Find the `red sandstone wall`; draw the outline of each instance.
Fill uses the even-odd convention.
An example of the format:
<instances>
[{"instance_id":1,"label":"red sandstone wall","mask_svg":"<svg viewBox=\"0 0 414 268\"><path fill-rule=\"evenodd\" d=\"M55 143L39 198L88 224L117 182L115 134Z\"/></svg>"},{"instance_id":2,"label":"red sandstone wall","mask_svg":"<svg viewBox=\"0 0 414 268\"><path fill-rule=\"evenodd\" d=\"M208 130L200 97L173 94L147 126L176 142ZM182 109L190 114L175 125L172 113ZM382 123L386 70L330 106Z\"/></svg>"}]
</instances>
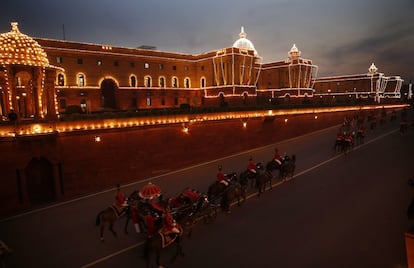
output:
<instances>
[{"instance_id":1,"label":"red sandstone wall","mask_svg":"<svg viewBox=\"0 0 414 268\"><path fill-rule=\"evenodd\" d=\"M190 134L184 134L181 130L181 125L177 125L152 128L140 128L125 130L115 130L91 133L61 134L55 137L40 137L15 141L0 142L1 162L0 162L2 190L0 194L0 215L4 215L20 209L33 208L32 204L20 196L18 189L27 187L24 182L24 171L32 157L46 157L53 165L55 177L59 177L58 163L61 165L63 196L60 192L60 180L56 178L56 200L63 200L111 187L118 183L124 183L144 179L165 172L221 157L245 150L261 146L341 123L345 115L343 112L332 114L320 114L316 121L312 115L290 117L287 124L283 123L284 118L277 118L272 122L264 122L263 118L249 119L247 128L242 128L241 120L229 120L214 122L198 122L191 125ZM95 135L99 135L103 141L98 143L94 141ZM19 169L20 185L17 171ZM232 137L230 144L228 138Z\"/></svg>"}]
</instances>

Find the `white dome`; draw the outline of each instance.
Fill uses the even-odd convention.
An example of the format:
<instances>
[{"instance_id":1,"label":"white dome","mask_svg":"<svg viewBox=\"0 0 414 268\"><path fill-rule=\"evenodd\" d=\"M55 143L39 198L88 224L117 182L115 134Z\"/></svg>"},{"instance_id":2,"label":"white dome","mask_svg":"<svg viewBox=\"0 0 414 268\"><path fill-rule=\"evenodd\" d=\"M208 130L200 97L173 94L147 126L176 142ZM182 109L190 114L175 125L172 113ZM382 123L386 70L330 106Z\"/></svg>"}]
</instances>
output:
<instances>
[{"instance_id":1,"label":"white dome","mask_svg":"<svg viewBox=\"0 0 414 268\"><path fill-rule=\"evenodd\" d=\"M244 31L244 27L241 27L241 31L239 35L240 37L239 39L235 41L232 47L249 50L253 50L255 56L258 56L258 54L254 47L253 43L248 39L246 37L247 34Z\"/></svg>"}]
</instances>

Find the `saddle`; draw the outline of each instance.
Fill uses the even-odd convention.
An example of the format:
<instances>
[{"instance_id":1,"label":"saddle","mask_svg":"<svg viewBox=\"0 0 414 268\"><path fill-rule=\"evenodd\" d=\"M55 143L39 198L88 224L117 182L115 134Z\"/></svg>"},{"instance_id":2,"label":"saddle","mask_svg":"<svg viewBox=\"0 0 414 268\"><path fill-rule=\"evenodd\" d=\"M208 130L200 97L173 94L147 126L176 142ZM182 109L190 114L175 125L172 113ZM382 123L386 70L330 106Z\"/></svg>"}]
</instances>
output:
<instances>
[{"instance_id":1,"label":"saddle","mask_svg":"<svg viewBox=\"0 0 414 268\"><path fill-rule=\"evenodd\" d=\"M117 216L118 218L122 216L126 213L126 207L119 207L113 204L113 205L110 206L110 207L114 212Z\"/></svg>"},{"instance_id":2,"label":"saddle","mask_svg":"<svg viewBox=\"0 0 414 268\"><path fill-rule=\"evenodd\" d=\"M158 232L161 238L162 242L162 248L164 248L172 244L177 238L179 236L182 234L183 230L181 226L177 226L177 227L180 231L180 233L165 232L163 229L159 230Z\"/></svg>"}]
</instances>

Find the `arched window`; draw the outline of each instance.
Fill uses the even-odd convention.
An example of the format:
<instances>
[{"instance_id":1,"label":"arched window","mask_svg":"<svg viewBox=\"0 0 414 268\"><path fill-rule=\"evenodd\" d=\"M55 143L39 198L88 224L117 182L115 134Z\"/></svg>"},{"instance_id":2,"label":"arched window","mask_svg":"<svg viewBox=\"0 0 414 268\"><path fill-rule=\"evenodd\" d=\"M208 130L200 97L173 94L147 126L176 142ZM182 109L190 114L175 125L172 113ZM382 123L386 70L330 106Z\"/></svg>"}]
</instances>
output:
<instances>
[{"instance_id":1,"label":"arched window","mask_svg":"<svg viewBox=\"0 0 414 268\"><path fill-rule=\"evenodd\" d=\"M59 73L57 77L57 85L60 86L64 86L65 84L65 79L64 74L60 73Z\"/></svg>"},{"instance_id":2,"label":"arched window","mask_svg":"<svg viewBox=\"0 0 414 268\"><path fill-rule=\"evenodd\" d=\"M81 73L80 72L77 76L77 85L78 87L82 87L85 86L86 82L85 84L85 75Z\"/></svg>"},{"instance_id":3,"label":"arched window","mask_svg":"<svg viewBox=\"0 0 414 268\"><path fill-rule=\"evenodd\" d=\"M165 86L165 78L163 77L159 77L159 87L164 88Z\"/></svg>"},{"instance_id":4,"label":"arched window","mask_svg":"<svg viewBox=\"0 0 414 268\"><path fill-rule=\"evenodd\" d=\"M145 76L144 79L145 83L145 87L151 87L151 77L149 76Z\"/></svg>"},{"instance_id":5,"label":"arched window","mask_svg":"<svg viewBox=\"0 0 414 268\"><path fill-rule=\"evenodd\" d=\"M177 77L173 77L172 80L172 87L174 88L178 88L179 84L178 86L178 78Z\"/></svg>"},{"instance_id":6,"label":"arched window","mask_svg":"<svg viewBox=\"0 0 414 268\"><path fill-rule=\"evenodd\" d=\"M184 87L186 88L190 88L190 80L187 76L184 80Z\"/></svg>"},{"instance_id":7,"label":"arched window","mask_svg":"<svg viewBox=\"0 0 414 268\"><path fill-rule=\"evenodd\" d=\"M131 75L130 78L130 86L132 87L136 87L137 85L137 79L135 75Z\"/></svg>"}]
</instances>

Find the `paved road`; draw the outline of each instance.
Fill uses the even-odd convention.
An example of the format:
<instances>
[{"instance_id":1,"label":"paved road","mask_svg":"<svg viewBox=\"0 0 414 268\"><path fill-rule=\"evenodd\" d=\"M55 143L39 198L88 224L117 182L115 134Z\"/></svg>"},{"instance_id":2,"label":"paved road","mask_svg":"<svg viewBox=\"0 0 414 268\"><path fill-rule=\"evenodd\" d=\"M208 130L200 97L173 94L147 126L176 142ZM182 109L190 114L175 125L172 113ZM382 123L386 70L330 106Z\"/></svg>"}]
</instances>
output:
<instances>
[{"instance_id":1,"label":"paved road","mask_svg":"<svg viewBox=\"0 0 414 268\"><path fill-rule=\"evenodd\" d=\"M271 267L406 267L404 240L404 233L409 227L405 212L414 191L407 186L407 179L413 176L411 152L414 148L413 129L404 135L398 133L397 124L387 125L368 134L368 139L365 145L357 148L347 156L334 154L331 147L337 128L333 128L218 160L177 172L150 179L165 189L165 196L174 195L187 186L202 190L207 188L214 178L218 164L222 164L225 171L242 171L250 154L258 161L266 162L271 156L275 145L283 152L295 153L298 157L297 174L293 180L283 184L260 197L251 198L240 208L234 208L231 215L221 214L212 225L196 225L192 239L184 241L186 257L168 267ZM118 240L106 233L106 243L99 242L99 230L93 225L96 213L112 201L114 195L111 191L5 221L0 223L0 237L15 250L8 262L9 267L143 267L140 244L142 237L133 233L132 225L128 237L122 233L120 224L116 225L119 235ZM143 184L127 186L124 191L129 192ZM164 262L171 253L168 249L163 256Z\"/></svg>"}]
</instances>

